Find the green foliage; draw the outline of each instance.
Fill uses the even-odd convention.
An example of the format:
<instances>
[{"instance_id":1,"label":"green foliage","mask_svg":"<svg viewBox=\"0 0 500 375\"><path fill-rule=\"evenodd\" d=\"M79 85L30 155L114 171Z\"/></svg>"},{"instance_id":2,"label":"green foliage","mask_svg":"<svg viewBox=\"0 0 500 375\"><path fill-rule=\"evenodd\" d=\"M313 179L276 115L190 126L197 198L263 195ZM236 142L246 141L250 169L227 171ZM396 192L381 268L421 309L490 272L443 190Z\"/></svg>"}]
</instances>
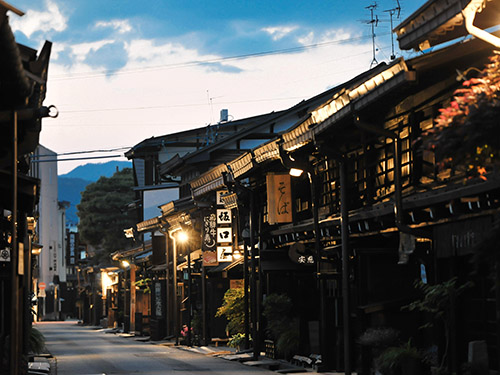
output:
<instances>
[{"instance_id":1,"label":"green foliage","mask_svg":"<svg viewBox=\"0 0 500 375\"><path fill-rule=\"evenodd\" d=\"M291 311L293 306L290 298L283 294L270 294L265 298L263 305L264 306L263 313L267 320L267 331L273 340L277 340L290 319Z\"/></svg>"},{"instance_id":2,"label":"green foliage","mask_svg":"<svg viewBox=\"0 0 500 375\"><path fill-rule=\"evenodd\" d=\"M136 219L133 214L128 214L126 206L136 198L132 188L134 184L132 171L130 168L126 168L117 172L110 178L102 177L96 182L88 185L82 195L81 203L77 206L78 214L80 221L78 228L82 241L102 251L104 256L114 251L126 248L130 246L130 240L125 238L123 230L132 226L136 223Z\"/></svg>"},{"instance_id":3,"label":"green foliage","mask_svg":"<svg viewBox=\"0 0 500 375\"><path fill-rule=\"evenodd\" d=\"M28 342L30 352L37 354L38 354L42 353L45 347L45 338L43 334L36 328L32 326L31 326L30 330L29 343Z\"/></svg>"},{"instance_id":4,"label":"green foliage","mask_svg":"<svg viewBox=\"0 0 500 375\"><path fill-rule=\"evenodd\" d=\"M216 313L216 317L220 317L225 316L228 321L227 330L229 333L231 335L239 333L244 332L244 288L235 288L233 289L228 289L225 294L223 298L223 304L218 309Z\"/></svg>"},{"instance_id":5,"label":"green foliage","mask_svg":"<svg viewBox=\"0 0 500 375\"><path fill-rule=\"evenodd\" d=\"M195 335L197 334L201 334L203 330L203 317L201 312L197 310L194 310L193 317L191 323L191 325L194 331Z\"/></svg>"},{"instance_id":6,"label":"green foliage","mask_svg":"<svg viewBox=\"0 0 500 375\"><path fill-rule=\"evenodd\" d=\"M243 333L237 333L233 335L232 335L230 341L229 339L228 345L229 347L238 348L242 345L245 339L245 334Z\"/></svg>"},{"instance_id":7,"label":"green foliage","mask_svg":"<svg viewBox=\"0 0 500 375\"><path fill-rule=\"evenodd\" d=\"M288 358L298 350L300 336L298 319L294 318L292 312L293 305L291 300L288 296L281 294L269 294L266 298L263 304L264 308L263 313L267 321L267 331L269 335L275 342L275 347L278 353Z\"/></svg>"},{"instance_id":8,"label":"green foliage","mask_svg":"<svg viewBox=\"0 0 500 375\"><path fill-rule=\"evenodd\" d=\"M384 374L393 374L399 372L404 361L412 360L422 361L422 355L420 351L415 347L411 346L411 338L408 342L400 346L394 347L390 347L383 351L376 361L378 369Z\"/></svg>"},{"instance_id":9,"label":"green foliage","mask_svg":"<svg viewBox=\"0 0 500 375\"><path fill-rule=\"evenodd\" d=\"M451 311L450 310L453 300L459 296L464 291L472 286L472 282L468 282L460 286L456 286L457 278L455 276L449 280L439 284L432 285L423 283L420 279L415 282L415 287L423 293L423 298L415 301L404 307L402 309L414 310L431 313L434 320L445 320L447 323L449 320L447 316ZM422 328L431 327L434 323L430 322L421 327Z\"/></svg>"},{"instance_id":10,"label":"green foliage","mask_svg":"<svg viewBox=\"0 0 500 375\"><path fill-rule=\"evenodd\" d=\"M444 370L450 342L450 316L453 312L451 311L456 299L461 294L467 289L473 286L473 282L468 282L457 287L457 278L454 277L449 280L435 285L426 284L419 280L415 281L415 287L423 293L423 298L415 301L406 306L403 306L402 309L414 310L428 313L432 315L432 320L421 326L420 329L433 327L435 322L438 321L442 323L445 331L445 347L441 361L440 368Z\"/></svg>"},{"instance_id":11,"label":"green foliage","mask_svg":"<svg viewBox=\"0 0 500 375\"><path fill-rule=\"evenodd\" d=\"M500 115L500 55L496 51L494 56L490 57L490 62L479 74L477 78L472 78L463 82L462 87L455 91L455 96L445 108L440 109L441 114L435 119L435 126L423 134L423 147L435 153L438 167L442 169L449 168L460 169L472 176L477 176L486 180L485 174L494 167L498 166L500 158L500 129L498 125L498 119Z\"/></svg>"},{"instance_id":12,"label":"green foliage","mask_svg":"<svg viewBox=\"0 0 500 375\"><path fill-rule=\"evenodd\" d=\"M151 279L149 278L143 278L145 279L141 279L135 282L135 286L139 288L143 293L150 294L151 292Z\"/></svg>"}]
</instances>

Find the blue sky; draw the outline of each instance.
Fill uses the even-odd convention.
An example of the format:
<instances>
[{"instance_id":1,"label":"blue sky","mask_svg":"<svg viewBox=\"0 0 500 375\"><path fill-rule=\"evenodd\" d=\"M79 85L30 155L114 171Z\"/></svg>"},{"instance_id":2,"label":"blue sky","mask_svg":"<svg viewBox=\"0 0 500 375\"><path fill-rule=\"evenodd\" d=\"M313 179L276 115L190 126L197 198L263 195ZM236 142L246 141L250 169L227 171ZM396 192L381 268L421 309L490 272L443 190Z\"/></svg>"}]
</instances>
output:
<instances>
[{"instance_id":1,"label":"blue sky","mask_svg":"<svg viewBox=\"0 0 500 375\"><path fill-rule=\"evenodd\" d=\"M311 1L277 0L160 1L98 0L9 0L26 13L23 18L11 13L10 22L18 42L39 49L45 39L54 43L49 71L48 94L45 105L54 104L60 111L59 118L44 120L40 143L59 153L133 146L144 139L217 122L220 110L227 107L231 118L237 119L286 108L351 78L369 68L373 58L372 51L369 7L374 1L315 0ZM391 53L389 10L397 6L396 0L379 0L374 11L380 21L376 29L376 62L388 61ZM416 0L399 0L402 8L400 19L394 18L394 27L425 2ZM82 162L59 162L59 174L67 172Z\"/></svg>"}]
</instances>

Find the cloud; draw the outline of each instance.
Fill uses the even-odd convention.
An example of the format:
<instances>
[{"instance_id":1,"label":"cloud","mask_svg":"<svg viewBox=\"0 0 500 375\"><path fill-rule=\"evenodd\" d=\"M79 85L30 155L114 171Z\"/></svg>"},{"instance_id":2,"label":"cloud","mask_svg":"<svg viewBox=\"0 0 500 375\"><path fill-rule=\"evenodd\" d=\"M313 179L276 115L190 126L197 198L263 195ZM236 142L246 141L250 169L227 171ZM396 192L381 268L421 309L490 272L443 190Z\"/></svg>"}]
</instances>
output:
<instances>
[{"instance_id":1,"label":"cloud","mask_svg":"<svg viewBox=\"0 0 500 375\"><path fill-rule=\"evenodd\" d=\"M302 45L309 45L318 43L322 43L338 41L344 41L348 42L353 39L359 35L344 29L330 29L318 34L312 31L305 35L296 39Z\"/></svg>"},{"instance_id":2,"label":"cloud","mask_svg":"<svg viewBox=\"0 0 500 375\"><path fill-rule=\"evenodd\" d=\"M13 31L21 31L28 39L32 35L38 32L42 32L46 33L52 30L58 32L64 31L67 27L67 18L61 12L57 4L50 0L46 0L46 10L44 11L28 10L24 16L19 18L15 18L10 21Z\"/></svg>"},{"instance_id":3,"label":"cloud","mask_svg":"<svg viewBox=\"0 0 500 375\"><path fill-rule=\"evenodd\" d=\"M281 54L231 60L208 64L192 62L220 59L220 55L201 53L188 44L174 43L168 40L132 39L126 42L106 40L74 46L71 54L73 61L71 65L53 61L49 70L49 83L45 105L56 105L60 111L58 119L44 119L40 143L58 152L78 151L85 149L107 149L115 147L132 146L152 136L159 136L216 123L220 109L227 109L234 120L288 108L301 101L321 93L329 87L337 85L368 69L371 61L371 44L369 40L363 43L349 44L345 43L305 50L291 54ZM111 74L102 74L101 70L107 55L119 53L126 57L119 63L124 67ZM311 37L314 41L338 37L351 37L345 30L331 30ZM59 164L59 173L67 172L83 162L65 162ZM94 61L99 61L100 67L94 65Z\"/></svg>"},{"instance_id":4,"label":"cloud","mask_svg":"<svg viewBox=\"0 0 500 375\"><path fill-rule=\"evenodd\" d=\"M132 27L130 24L129 20L122 20L114 19L116 20L104 21L100 21L96 22L95 27L96 28L111 28L117 31L118 33L123 34L132 31Z\"/></svg>"},{"instance_id":5,"label":"cloud","mask_svg":"<svg viewBox=\"0 0 500 375\"><path fill-rule=\"evenodd\" d=\"M262 28L262 31L264 31L271 35L273 40L276 41L281 39L288 35L294 31L299 27L295 26L279 26L277 27L270 27Z\"/></svg>"},{"instance_id":6,"label":"cloud","mask_svg":"<svg viewBox=\"0 0 500 375\"><path fill-rule=\"evenodd\" d=\"M75 59L75 62L79 62L84 61L89 53L94 52L100 49L105 45L114 43L114 40L100 40L100 41L84 43L76 44L71 45L70 48Z\"/></svg>"}]
</instances>

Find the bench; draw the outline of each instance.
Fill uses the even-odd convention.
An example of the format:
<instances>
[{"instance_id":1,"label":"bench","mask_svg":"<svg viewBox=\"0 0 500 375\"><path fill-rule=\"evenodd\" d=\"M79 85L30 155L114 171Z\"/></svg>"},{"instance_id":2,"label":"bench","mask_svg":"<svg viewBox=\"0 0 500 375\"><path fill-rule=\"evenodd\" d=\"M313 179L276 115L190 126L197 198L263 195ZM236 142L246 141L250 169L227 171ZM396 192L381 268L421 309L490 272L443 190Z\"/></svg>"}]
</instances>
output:
<instances>
[{"instance_id":1,"label":"bench","mask_svg":"<svg viewBox=\"0 0 500 375\"><path fill-rule=\"evenodd\" d=\"M228 343L229 339L230 338L212 338L211 340L215 345L217 348L219 345L219 343L225 344Z\"/></svg>"}]
</instances>

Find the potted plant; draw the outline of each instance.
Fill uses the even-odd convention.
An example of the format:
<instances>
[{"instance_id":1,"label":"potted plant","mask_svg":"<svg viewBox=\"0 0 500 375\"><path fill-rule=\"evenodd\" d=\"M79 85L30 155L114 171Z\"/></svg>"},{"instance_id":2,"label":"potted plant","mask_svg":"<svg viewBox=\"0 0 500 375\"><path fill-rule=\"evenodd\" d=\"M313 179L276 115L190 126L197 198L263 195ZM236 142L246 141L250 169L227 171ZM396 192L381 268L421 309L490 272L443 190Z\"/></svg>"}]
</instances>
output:
<instances>
[{"instance_id":1,"label":"potted plant","mask_svg":"<svg viewBox=\"0 0 500 375\"><path fill-rule=\"evenodd\" d=\"M240 351L245 339L245 335L242 333L235 333L237 334L233 334L228 342L228 346L234 348L236 348L237 351Z\"/></svg>"},{"instance_id":2,"label":"potted plant","mask_svg":"<svg viewBox=\"0 0 500 375\"><path fill-rule=\"evenodd\" d=\"M281 355L286 358L290 358L299 349L299 323L297 318L293 317L292 308L293 306L290 298L283 294L276 294L274 293L267 296L263 304L264 308L263 313L267 321L267 333L274 342L275 348L279 355Z\"/></svg>"},{"instance_id":3,"label":"potted plant","mask_svg":"<svg viewBox=\"0 0 500 375\"><path fill-rule=\"evenodd\" d=\"M410 375L417 375L422 373L422 363L423 357L421 352L411 344L411 339L409 339L407 343L397 346L391 346L384 350L376 359L377 368L385 375L399 374Z\"/></svg>"},{"instance_id":4,"label":"potted plant","mask_svg":"<svg viewBox=\"0 0 500 375\"><path fill-rule=\"evenodd\" d=\"M385 327L378 327L374 328L369 328L358 338L357 342L361 347L362 365L365 372L368 372L370 368L376 367L375 360L385 350L389 347L397 345L399 341L399 331L393 328Z\"/></svg>"}]
</instances>

